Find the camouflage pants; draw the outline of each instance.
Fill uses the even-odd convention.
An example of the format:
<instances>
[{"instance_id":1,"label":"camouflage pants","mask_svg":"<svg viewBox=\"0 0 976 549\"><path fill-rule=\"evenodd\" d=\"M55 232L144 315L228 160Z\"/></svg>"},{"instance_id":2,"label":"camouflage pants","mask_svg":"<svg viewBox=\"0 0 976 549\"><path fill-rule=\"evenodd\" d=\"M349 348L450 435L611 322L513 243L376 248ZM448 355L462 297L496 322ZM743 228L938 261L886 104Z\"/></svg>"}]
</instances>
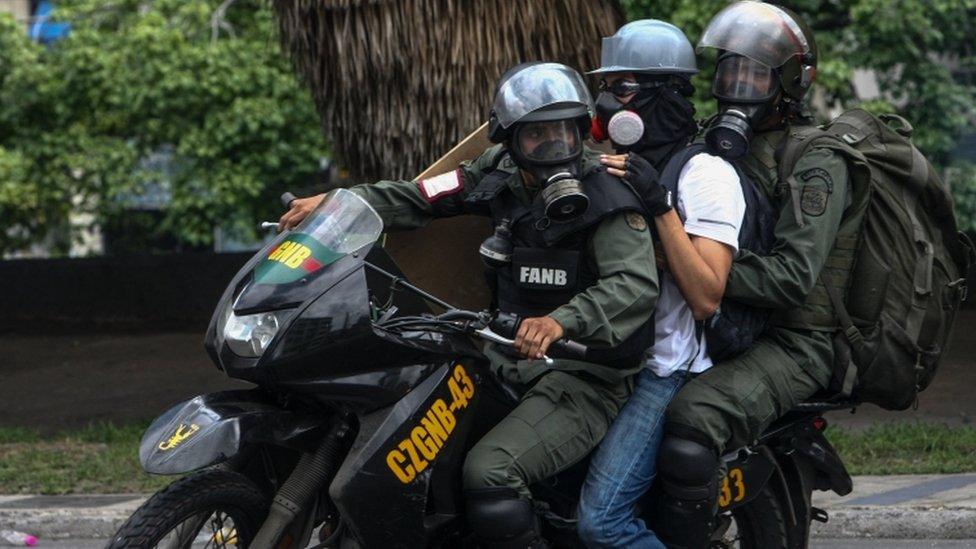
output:
<instances>
[{"instance_id":1,"label":"camouflage pants","mask_svg":"<svg viewBox=\"0 0 976 549\"><path fill-rule=\"evenodd\" d=\"M632 391L633 385L630 378L614 383L594 381L566 371L550 371L540 377L521 399L519 405L481 439L468 453L463 470L464 488L510 487L520 492L523 497L531 498L528 486L566 469L586 457L601 441L609 426Z\"/></svg>"},{"instance_id":2,"label":"camouflage pants","mask_svg":"<svg viewBox=\"0 0 976 549\"><path fill-rule=\"evenodd\" d=\"M665 431L709 444L720 453L751 443L776 419L790 410L793 406L827 386L832 372L833 351L830 333L798 331L772 328L746 353L716 365L687 383L668 406Z\"/></svg>"}]
</instances>

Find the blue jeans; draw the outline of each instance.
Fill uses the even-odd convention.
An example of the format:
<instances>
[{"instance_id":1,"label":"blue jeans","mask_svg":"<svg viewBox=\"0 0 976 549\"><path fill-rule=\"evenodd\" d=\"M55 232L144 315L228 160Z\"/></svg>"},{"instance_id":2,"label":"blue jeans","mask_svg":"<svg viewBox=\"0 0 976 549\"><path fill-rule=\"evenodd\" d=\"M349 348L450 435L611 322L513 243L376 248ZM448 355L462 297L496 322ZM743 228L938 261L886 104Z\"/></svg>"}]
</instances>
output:
<instances>
[{"instance_id":1,"label":"blue jeans","mask_svg":"<svg viewBox=\"0 0 976 549\"><path fill-rule=\"evenodd\" d=\"M635 516L635 506L650 487L656 474L658 450L663 436L664 415L668 404L686 381L687 371L679 371L663 379L645 367L638 376L634 393L621 410L600 445L591 463L581 494L579 509L578 535L587 547L666 548L655 534L646 528L644 521Z\"/></svg>"}]
</instances>

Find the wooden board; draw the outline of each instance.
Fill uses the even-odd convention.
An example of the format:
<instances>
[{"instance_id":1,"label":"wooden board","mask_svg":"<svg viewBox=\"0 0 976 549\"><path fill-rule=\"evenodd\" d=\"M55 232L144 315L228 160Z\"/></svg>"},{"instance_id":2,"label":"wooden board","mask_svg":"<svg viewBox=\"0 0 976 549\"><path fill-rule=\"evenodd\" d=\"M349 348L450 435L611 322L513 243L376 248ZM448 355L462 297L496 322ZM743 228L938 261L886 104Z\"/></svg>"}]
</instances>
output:
<instances>
[{"instance_id":1,"label":"wooden board","mask_svg":"<svg viewBox=\"0 0 976 549\"><path fill-rule=\"evenodd\" d=\"M481 242L491 234L490 224L485 218L470 216L434 220L428 227L416 230L388 234L386 248L407 276L411 282L431 292L456 306L468 308L482 308L488 305L490 296L484 278L484 268L477 250ZM487 137L487 121L419 174L415 179L423 179L456 169L461 162L474 159L492 145Z\"/></svg>"},{"instance_id":2,"label":"wooden board","mask_svg":"<svg viewBox=\"0 0 976 549\"><path fill-rule=\"evenodd\" d=\"M484 308L490 303L490 295L484 278L484 267L478 253L479 245L493 232L490 224L485 218L473 216L460 216L451 218L435 220L427 227L416 230L389 234L386 241L386 248L412 282L454 305L465 308ZM421 173L414 179L421 179L438 175L457 168L461 162L475 158L491 145L487 137L487 122L465 138ZM587 146L606 153L613 153L608 140L601 144L587 141Z\"/></svg>"}]
</instances>

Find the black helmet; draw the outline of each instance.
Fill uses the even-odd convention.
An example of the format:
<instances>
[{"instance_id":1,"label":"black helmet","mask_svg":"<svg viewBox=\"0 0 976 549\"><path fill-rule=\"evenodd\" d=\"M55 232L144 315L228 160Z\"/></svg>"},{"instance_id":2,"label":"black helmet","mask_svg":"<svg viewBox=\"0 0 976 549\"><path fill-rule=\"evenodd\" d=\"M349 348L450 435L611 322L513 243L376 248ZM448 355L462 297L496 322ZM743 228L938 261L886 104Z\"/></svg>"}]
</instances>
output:
<instances>
[{"instance_id":1,"label":"black helmet","mask_svg":"<svg viewBox=\"0 0 976 549\"><path fill-rule=\"evenodd\" d=\"M720 99L759 100L763 94L776 94L772 86L764 86L765 80L777 77L784 94L795 102L800 102L812 85L816 75L817 49L813 34L806 23L792 11L782 7L755 1L742 1L731 4L717 14L708 24L698 44L698 50L711 47L721 51L713 92ZM761 79L763 83L756 87L750 86L745 75ZM726 81L720 77L723 73L731 76ZM723 86L723 81L734 86Z\"/></svg>"},{"instance_id":2,"label":"black helmet","mask_svg":"<svg viewBox=\"0 0 976 549\"><path fill-rule=\"evenodd\" d=\"M496 87L493 105L489 115L489 139L496 144L506 141L516 123L538 121L575 120L579 123L582 138L586 137L590 124L593 107L592 99L582 76L576 71L566 65L555 63L532 62L517 65L504 73Z\"/></svg>"}]
</instances>

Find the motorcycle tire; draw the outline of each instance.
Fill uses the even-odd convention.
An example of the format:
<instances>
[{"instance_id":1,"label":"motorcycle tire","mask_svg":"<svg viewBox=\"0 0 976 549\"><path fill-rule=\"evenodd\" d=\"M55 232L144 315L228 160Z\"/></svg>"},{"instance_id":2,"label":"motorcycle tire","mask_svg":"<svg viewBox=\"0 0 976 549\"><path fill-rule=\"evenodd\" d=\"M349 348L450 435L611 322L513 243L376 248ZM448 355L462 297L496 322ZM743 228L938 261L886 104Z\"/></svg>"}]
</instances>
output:
<instances>
[{"instance_id":1,"label":"motorcycle tire","mask_svg":"<svg viewBox=\"0 0 976 549\"><path fill-rule=\"evenodd\" d=\"M743 549L762 549L785 548L789 546L788 531L786 522L787 510L783 508L784 504L771 486L767 484L755 498L745 505L732 511L737 530L737 545L724 545L728 547L737 547ZM713 546L723 547L723 544L713 544Z\"/></svg>"},{"instance_id":2,"label":"motorcycle tire","mask_svg":"<svg viewBox=\"0 0 976 549\"><path fill-rule=\"evenodd\" d=\"M199 534L196 529L204 527L209 519L214 528L214 516L220 521L222 538L217 546L238 547L248 546L266 517L270 501L254 483L241 474L225 470L205 470L180 479L155 494L134 512L132 516L122 525L108 545L109 549L127 549L156 547L162 540L167 539L166 547L188 547ZM222 516L232 519L233 525L224 530ZM188 525L192 531L180 532L181 525ZM175 535L177 540L170 539Z\"/></svg>"}]
</instances>

